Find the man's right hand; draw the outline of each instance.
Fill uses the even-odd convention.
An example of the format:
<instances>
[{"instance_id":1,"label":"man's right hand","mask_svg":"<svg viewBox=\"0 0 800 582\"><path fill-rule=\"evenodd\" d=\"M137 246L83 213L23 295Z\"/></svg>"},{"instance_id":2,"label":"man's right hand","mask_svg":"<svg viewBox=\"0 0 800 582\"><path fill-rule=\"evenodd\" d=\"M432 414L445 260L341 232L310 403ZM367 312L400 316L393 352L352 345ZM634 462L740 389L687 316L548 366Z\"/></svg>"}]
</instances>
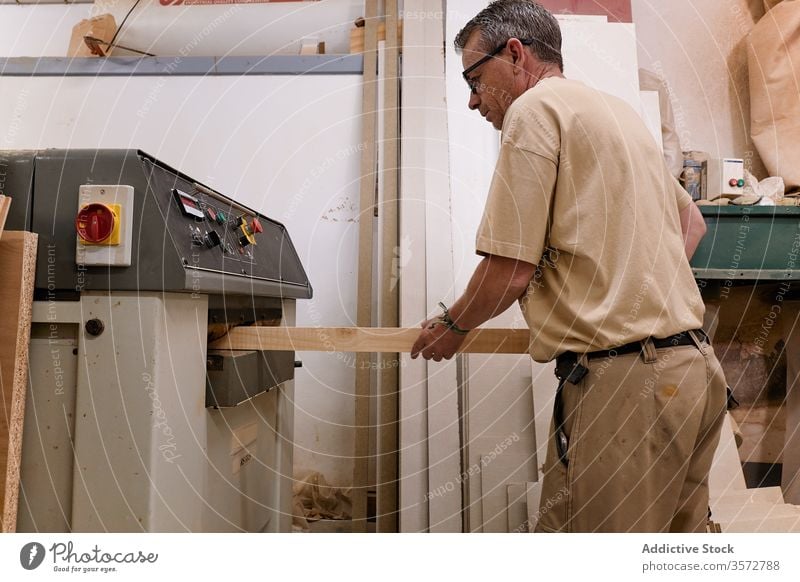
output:
<instances>
[{"instance_id":1,"label":"man's right hand","mask_svg":"<svg viewBox=\"0 0 800 582\"><path fill-rule=\"evenodd\" d=\"M421 354L424 359L429 360L440 361L443 359L449 360L455 355L463 342L466 336L452 331L437 318L433 318L422 323L421 326L423 328L411 351L411 356L414 360Z\"/></svg>"}]
</instances>

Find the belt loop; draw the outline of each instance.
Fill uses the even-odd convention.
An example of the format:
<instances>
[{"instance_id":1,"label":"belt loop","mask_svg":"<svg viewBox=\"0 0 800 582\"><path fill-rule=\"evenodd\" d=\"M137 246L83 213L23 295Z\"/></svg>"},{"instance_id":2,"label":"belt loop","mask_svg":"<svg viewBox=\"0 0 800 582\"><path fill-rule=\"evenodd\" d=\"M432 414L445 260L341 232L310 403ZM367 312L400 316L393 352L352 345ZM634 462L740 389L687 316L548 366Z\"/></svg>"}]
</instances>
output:
<instances>
[{"instance_id":1,"label":"belt loop","mask_svg":"<svg viewBox=\"0 0 800 582\"><path fill-rule=\"evenodd\" d=\"M655 346L652 337L649 337L641 342L642 346L642 350L641 355L644 363L649 364L654 364L657 360L657 354Z\"/></svg>"},{"instance_id":2,"label":"belt loop","mask_svg":"<svg viewBox=\"0 0 800 582\"><path fill-rule=\"evenodd\" d=\"M697 348L704 356L707 355L707 350L708 344L703 341L699 336L696 330L689 330L687 333L691 338Z\"/></svg>"}]
</instances>

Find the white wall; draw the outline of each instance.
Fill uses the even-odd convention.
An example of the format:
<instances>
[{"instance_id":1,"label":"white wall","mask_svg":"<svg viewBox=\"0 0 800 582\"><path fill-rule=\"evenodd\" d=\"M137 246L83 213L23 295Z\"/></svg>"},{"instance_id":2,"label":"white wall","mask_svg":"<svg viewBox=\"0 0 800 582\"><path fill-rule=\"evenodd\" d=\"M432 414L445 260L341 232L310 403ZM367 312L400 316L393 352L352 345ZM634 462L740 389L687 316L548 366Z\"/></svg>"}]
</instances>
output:
<instances>
[{"instance_id":1,"label":"white wall","mask_svg":"<svg viewBox=\"0 0 800 582\"><path fill-rule=\"evenodd\" d=\"M654 0L632 0L633 18L637 28L639 66L663 75L669 83L676 125L683 150L695 149L709 152L713 157L722 156L741 157L752 164L756 174L762 174L764 170L749 136L749 97L745 37L764 12L762 0L727 0L721 3L702 0L673 0L669 2Z\"/></svg>"},{"instance_id":2,"label":"white wall","mask_svg":"<svg viewBox=\"0 0 800 582\"><path fill-rule=\"evenodd\" d=\"M297 324L307 326L348 326L354 324L358 217L357 212L361 130L361 76L192 77L82 78L0 78L0 149L105 147L142 149L286 225L314 286L315 298L298 302ZM305 366L297 370L295 467L299 470L314 469L323 472L330 483L349 485L352 478L353 362L330 354L297 353ZM78 20L89 6L0 6L0 54L63 55L73 20ZM195 12L184 12L181 24L186 30L205 27L202 6ZM29 34L39 39L46 29L64 32L50 36L48 43L32 43ZM341 20L350 19L349 8L342 8ZM338 2L341 8L354 2Z\"/></svg>"},{"instance_id":3,"label":"white wall","mask_svg":"<svg viewBox=\"0 0 800 582\"><path fill-rule=\"evenodd\" d=\"M45 56L66 56L72 28L80 20L89 17L92 5L48 5L36 6L14 5L1 5L0 10L0 57Z\"/></svg>"},{"instance_id":4,"label":"white wall","mask_svg":"<svg viewBox=\"0 0 800 582\"><path fill-rule=\"evenodd\" d=\"M125 46L163 56L181 56L266 55L280 53L298 54L301 39L312 36L326 42L326 53L349 53L349 32L356 18L363 15L363 0L325 0L314 2L188 6L162 6L158 0L143 0L131 14L116 42ZM135 0L97 0L95 5L0 6L0 56L65 56L74 24L92 14L112 13L119 26Z\"/></svg>"}]
</instances>

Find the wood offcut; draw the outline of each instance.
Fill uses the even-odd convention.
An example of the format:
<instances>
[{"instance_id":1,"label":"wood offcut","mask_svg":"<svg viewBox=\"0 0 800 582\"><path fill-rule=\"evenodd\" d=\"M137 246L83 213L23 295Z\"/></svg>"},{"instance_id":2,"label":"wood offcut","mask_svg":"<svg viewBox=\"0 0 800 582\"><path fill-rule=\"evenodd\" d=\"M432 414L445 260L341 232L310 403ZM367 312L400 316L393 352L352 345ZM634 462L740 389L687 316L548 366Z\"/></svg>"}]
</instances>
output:
<instances>
[{"instance_id":1,"label":"wood offcut","mask_svg":"<svg viewBox=\"0 0 800 582\"><path fill-rule=\"evenodd\" d=\"M0 532L14 532L16 528L19 489L26 388L28 375L28 353L31 324L37 243L38 236L34 233L5 231L0 239L0 338L0 474L3 480L0 490Z\"/></svg>"}]
</instances>

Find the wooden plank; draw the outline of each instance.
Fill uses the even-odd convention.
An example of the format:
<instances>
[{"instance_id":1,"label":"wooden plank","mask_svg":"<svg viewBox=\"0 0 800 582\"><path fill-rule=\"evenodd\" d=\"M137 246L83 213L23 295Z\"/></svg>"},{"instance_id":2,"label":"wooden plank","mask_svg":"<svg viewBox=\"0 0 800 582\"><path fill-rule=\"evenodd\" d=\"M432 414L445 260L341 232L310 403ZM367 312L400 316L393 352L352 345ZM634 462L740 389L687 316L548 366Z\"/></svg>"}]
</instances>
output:
<instances>
[{"instance_id":1,"label":"wooden plank","mask_svg":"<svg viewBox=\"0 0 800 582\"><path fill-rule=\"evenodd\" d=\"M712 512L718 507L735 505L740 507L747 504L762 503L777 504L781 504L785 503L781 487L777 486L771 487L761 487L734 491L726 493L717 498L711 506Z\"/></svg>"},{"instance_id":2,"label":"wooden plank","mask_svg":"<svg viewBox=\"0 0 800 582\"><path fill-rule=\"evenodd\" d=\"M383 151L383 199L378 213L382 228L381 247L381 262L383 269L379 294L380 325L387 327L397 327L399 323L399 224L398 220L399 206L398 195L399 99L398 5L397 0L385 0L387 40L385 44L383 70L383 117L384 121L382 145ZM398 532L398 419L399 353L379 353L377 456L377 505L376 528L377 532Z\"/></svg>"},{"instance_id":3,"label":"wooden plank","mask_svg":"<svg viewBox=\"0 0 800 582\"><path fill-rule=\"evenodd\" d=\"M30 334L37 244L37 235L32 233L5 231L0 240L0 338L0 386L2 411L0 415L0 473L3 477L4 488L0 489L1 532L14 532L16 528L20 476L22 437L28 369L28 350Z\"/></svg>"},{"instance_id":4,"label":"wooden plank","mask_svg":"<svg viewBox=\"0 0 800 582\"><path fill-rule=\"evenodd\" d=\"M453 237L450 210L454 204L451 191L448 122L446 99L445 62L443 47L446 42L443 23L440 18L424 18L420 23L424 30L423 44L431 49L426 55L422 73L428 81L425 86L424 118L425 128L424 142L414 147L425 147L424 169L425 219L425 279L427 312L432 314L438 311L437 303L441 301L450 306L455 299ZM455 361L444 364L428 363L428 482L429 491L442 491L446 487L445 493L429 499L429 531L439 533L462 532L463 499L460 487L449 488L458 478L461 472L461 443L459 431L457 368ZM440 0L430 0L418 3L411 9L406 3L405 10L412 14L419 12L435 15L445 15L444 2Z\"/></svg>"},{"instance_id":5,"label":"wooden plank","mask_svg":"<svg viewBox=\"0 0 800 582\"><path fill-rule=\"evenodd\" d=\"M365 4L365 41L363 87L362 149L360 189L357 305L356 324L362 327L372 326L374 208L377 174L376 165L377 77L377 30L378 0L367 0ZM356 358L356 376L354 406L354 428L355 432L354 451L354 470L352 500L353 532L366 532L369 455L369 404L371 369L368 353L359 352Z\"/></svg>"},{"instance_id":6,"label":"wooden plank","mask_svg":"<svg viewBox=\"0 0 800 582\"><path fill-rule=\"evenodd\" d=\"M722 525L723 531L726 531L726 525L737 522L758 521L762 520L765 521L780 518L788 518L792 517L796 520L800 520L800 507L791 504L753 503L754 504L731 505L719 507L712 513L712 519L716 522Z\"/></svg>"},{"instance_id":7,"label":"wooden plank","mask_svg":"<svg viewBox=\"0 0 800 582\"><path fill-rule=\"evenodd\" d=\"M367 354L372 353L409 353L420 332L419 328L346 328L342 327L320 328L276 327L238 327L231 330L228 335L209 344L210 349L296 351L350 352ZM531 333L526 329L475 329L468 334L460 350L463 353L504 354L527 354Z\"/></svg>"},{"instance_id":8,"label":"wooden plank","mask_svg":"<svg viewBox=\"0 0 800 582\"><path fill-rule=\"evenodd\" d=\"M512 483L507 485L507 531L511 533L528 533L527 523L528 519L527 502L527 488L526 483Z\"/></svg>"},{"instance_id":9,"label":"wooden plank","mask_svg":"<svg viewBox=\"0 0 800 582\"><path fill-rule=\"evenodd\" d=\"M723 533L788 533L792 532L796 533L800 532L800 515L796 516L763 518L751 520L738 520L722 526Z\"/></svg>"},{"instance_id":10,"label":"wooden plank","mask_svg":"<svg viewBox=\"0 0 800 582\"><path fill-rule=\"evenodd\" d=\"M541 364L531 360L532 388L532 397L533 403L536 457L538 480L541 481L543 474L543 466L546 460L546 456L550 434L550 427L553 415L553 411L557 381L554 374L555 363Z\"/></svg>"},{"instance_id":11,"label":"wooden plank","mask_svg":"<svg viewBox=\"0 0 800 582\"><path fill-rule=\"evenodd\" d=\"M11 198L0 194L0 237L2 237L5 225L11 202Z\"/></svg>"},{"instance_id":12,"label":"wooden plank","mask_svg":"<svg viewBox=\"0 0 800 582\"><path fill-rule=\"evenodd\" d=\"M457 371L459 406L458 414L459 418L461 438L461 467L462 471L461 490L463 511L462 520L462 532L473 532L473 523L481 524L480 520L473 520L471 515L473 506L471 490L473 485L470 461L472 448L471 415L473 408L471 402L470 381L471 377L470 366L471 358L462 354L457 357ZM474 506L480 506L477 502Z\"/></svg>"},{"instance_id":13,"label":"wooden plank","mask_svg":"<svg viewBox=\"0 0 800 582\"><path fill-rule=\"evenodd\" d=\"M400 235L400 327L414 327L427 318L426 281L425 180L427 164L426 148L428 127L424 120L430 103L427 99L427 86L433 82L425 73L428 56L438 49L434 46L425 46L425 19L406 19L403 28L403 89L401 93L402 114L401 118ZM413 360L406 354L401 358L399 406L400 410L400 531L405 532L426 532L429 527L428 474L429 466L427 441L428 435L428 393L427 362L421 359ZM424 0L404 0L404 10L410 14L414 10L425 10Z\"/></svg>"}]
</instances>

